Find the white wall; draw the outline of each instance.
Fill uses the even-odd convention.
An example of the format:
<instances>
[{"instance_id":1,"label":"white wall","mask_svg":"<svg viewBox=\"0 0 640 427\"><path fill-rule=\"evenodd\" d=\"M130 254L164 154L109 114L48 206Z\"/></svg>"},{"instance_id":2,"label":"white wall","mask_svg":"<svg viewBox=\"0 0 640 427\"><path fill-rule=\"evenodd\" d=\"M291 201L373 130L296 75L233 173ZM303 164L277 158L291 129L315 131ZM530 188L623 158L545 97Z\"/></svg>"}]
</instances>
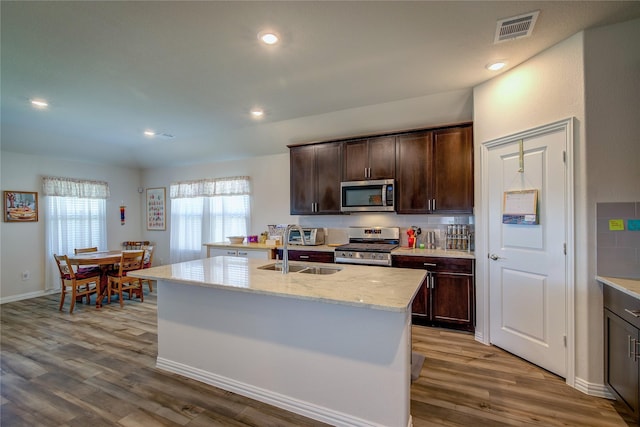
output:
<instances>
[{"instance_id":1,"label":"white wall","mask_svg":"<svg viewBox=\"0 0 640 427\"><path fill-rule=\"evenodd\" d=\"M337 216L313 216L299 217L290 215L289 194L289 156L286 144L292 142L301 143L387 130L409 129L470 121L472 113L471 90L461 90L412 99L340 111L260 126L261 132L270 138L281 134L283 154L257 157L249 159L166 168L148 169L143 171L142 179L144 188L164 187L168 188L172 182L184 180L244 175L250 176L252 181L252 221L250 233L259 234L267 229L267 224L297 223L308 226L327 227L347 227L351 225L391 225L398 226L427 224L427 216L400 216L392 214ZM145 239L156 242L157 246L153 264L167 263L169 259L169 223L166 231L145 231ZM260 135L251 135L254 144L260 144ZM441 220L453 222L451 217ZM170 201L167 208L170 219Z\"/></svg>"},{"instance_id":2,"label":"white wall","mask_svg":"<svg viewBox=\"0 0 640 427\"><path fill-rule=\"evenodd\" d=\"M109 249L119 248L122 241L132 239L140 239L142 219L140 205L141 196L136 189L140 186L140 171L97 164L53 159L46 157L1 151L1 190L34 191L39 192L39 222L19 223L0 223L1 248L0 267L0 301L5 302L24 295L40 295L45 289L45 237L44 208L45 198L42 194L42 176L55 176L107 181L110 188L111 196L107 203L107 235ZM119 206L123 200L127 208L125 225L120 224ZM22 272L29 270L32 278L22 281Z\"/></svg>"},{"instance_id":3,"label":"white wall","mask_svg":"<svg viewBox=\"0 0 640 427\"><path fill-rule=\"evenodd\" d=\"M606 27L575 35L502 75L474 88L475 163L480 166L480 145L485 142L569 117L576 117L574 132L575 266L575 378L583 390L598 389L603 383L603 360L602 301L601 290L595 280L595 203L602 201L637 201L640 190L638 136L640 131L638 103L640 78L638 71L640 52L637 48L640 20ZM478 225L476 239L478 318L478 332L486 338L488 327L486 292L486 237ZM484 224L486 220L482 215L483 203L480 196L482 170L476 167L476 224Z\"/></svg>"}]
</instances>

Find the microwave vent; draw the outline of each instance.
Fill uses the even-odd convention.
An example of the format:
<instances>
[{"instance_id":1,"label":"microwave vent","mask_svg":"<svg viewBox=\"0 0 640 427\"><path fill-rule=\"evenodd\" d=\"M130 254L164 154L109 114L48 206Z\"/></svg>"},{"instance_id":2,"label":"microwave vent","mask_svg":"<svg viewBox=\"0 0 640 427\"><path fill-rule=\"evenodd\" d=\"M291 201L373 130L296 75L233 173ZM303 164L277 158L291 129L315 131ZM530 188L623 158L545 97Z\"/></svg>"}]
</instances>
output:
<instances>
[{"instance_id":1,"label":"microwave vent","mask_svg":"<svg viewBox=\"0 0 640 427\"><path fill-rule=\"evenodd\" d=\"M500 43L518 38L530 37L539 14L539 11L534 11L529 13L508 18L502 19L497 22L494 44Z\"/></svg>"}]
</instances>

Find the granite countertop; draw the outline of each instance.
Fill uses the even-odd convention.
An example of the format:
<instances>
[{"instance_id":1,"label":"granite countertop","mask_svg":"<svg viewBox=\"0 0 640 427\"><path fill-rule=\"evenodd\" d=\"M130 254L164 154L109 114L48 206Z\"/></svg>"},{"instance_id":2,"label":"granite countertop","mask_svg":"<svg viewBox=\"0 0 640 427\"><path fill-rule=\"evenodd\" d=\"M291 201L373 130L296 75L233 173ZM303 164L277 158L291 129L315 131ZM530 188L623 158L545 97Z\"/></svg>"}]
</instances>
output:
<instances>
[{"instance_id":1,"label":"granite countertop","mask_svg":"<svg viewBox=\"0 0 640 427\"><path fill-rule=\"evenodd\" d=\"M640 279L617 278L611 277L600 276L596 276L596 280L602 283L613 287L637 299L640 299Z\"/></svg>"},{"instance_id":2,"label":"granite countertop","mask_svg":"<svg viewBox=\"0 0 640 427\"><path fill-rule=\"evenodd\" d=\"M402 247L398 247L392 251L392 255L413 256L440 257L475 259L475 254L472 252L457 250L431 249L426 249ZM259 250L282 249L283 245L269 245L257 243L248 243L234 244L226 242L218 243L206 243L202 246L213 247L255 250ZM288 245L289 250L329 252L334 252L336 248L337 244L326 244L324 245Z\"/></svg>"},{"instance_id":3,"label":"granite countertop","mask_svg":"<svg viewBox=\"0 0 640 427\"><path fill-rule=\"evenodd\" d=\"M340 265L338 273L325 275L307 274L298 272L283 274L281 272L258 269L262 265L273 263L273 261L224 256L209 258L180 263L149 268L128 273L131 276L220 289L285 297L361 307L389 311L407 311L426 274L426 270L352 265ZM320 263L303 262L290 262L290 266L301 265L335 268L337 266Z\"/></svg>"}]
</instances>

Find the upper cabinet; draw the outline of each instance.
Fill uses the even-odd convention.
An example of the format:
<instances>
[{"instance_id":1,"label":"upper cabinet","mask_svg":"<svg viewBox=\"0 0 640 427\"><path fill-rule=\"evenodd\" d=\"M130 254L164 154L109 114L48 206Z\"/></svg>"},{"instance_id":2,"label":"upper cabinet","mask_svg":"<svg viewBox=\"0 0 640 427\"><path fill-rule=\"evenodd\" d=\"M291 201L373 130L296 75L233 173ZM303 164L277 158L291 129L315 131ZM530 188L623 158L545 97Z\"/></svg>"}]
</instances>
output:
<instances>
[{"instance_id":1,"label":"upper cabinet","mask_svg":"<svg viewBox=\"0 0 640 427\"><path fill-rule=\"evenodd\" d=\"M342 149L342 144L337 142L290 147L290 214L295 215L320 214L340 214L341 153Z\"/></svg>"},{"instance_id":2,"label":"upper cabinet","mask_svg":"<svg viewBox=\"0 0 640 427\"><path fill-rule=\"evenodd\" d=\"M439 213L467 213L472 214L474 201L473 196L474 185L473 176L473 151L472 126L465 126L433 131L433 152L431 166L432 170L431 175L431 193L433 201L432 211Z\"/></svg>"},{"instance_id":3,"label":"upper cabinet","mask_svg":"<svg viewBox=\"0 0 640 427\"><path fill-rule=\"evenodd\" d=\"M402 214L441 213L446 214L473 213L473 157L472 126L467 125L456 127L398 135L396 143L396 166L397 198L396 212Z\"/></svg>"},{"instance_id":4,"label":"upper cabinet","mask_svg":"<svg viewBox=\"0 0 640 427\"><path fill-rule=\"evenodd\" d=\"M342 177L344 181L373 180L371 179L393 179L395 175L395 136L385 136L344 142L343 174Z\"/></svg>"},{"instance_id":5,"label":"upper cabinet","mask_svg":"<svg viewBox=\"0 0 640 427\"><path fill-rule=\"evenodd\" d=\"M400 214L473 214L473 154L472 125L469 124L421 130L374 137L353 139L297 146L290 146L291 206L291 215L328 214L340 214L340 182L382 179L396 179L396 212Z\"/></svg>"}]
</instances>

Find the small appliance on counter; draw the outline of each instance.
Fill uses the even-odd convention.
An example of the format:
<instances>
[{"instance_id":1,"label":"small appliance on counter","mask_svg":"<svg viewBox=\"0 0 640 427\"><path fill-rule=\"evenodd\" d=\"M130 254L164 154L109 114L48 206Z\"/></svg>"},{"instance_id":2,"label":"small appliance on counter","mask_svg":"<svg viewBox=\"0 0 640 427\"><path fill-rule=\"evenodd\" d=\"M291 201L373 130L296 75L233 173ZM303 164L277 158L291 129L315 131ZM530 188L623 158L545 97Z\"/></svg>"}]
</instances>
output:
<instances>
[{"instance_id":1,"label":"small appliance on counter","mask_svg":"<svg viewBox=\"0 0 640 427\"><path fill-rule=\"evenodd\" d=\"M323 245L325 242L325 236L323 228L303 228L305 242L303 243L299 230L294 228L290 230L288 244L291 245L302 245L304 244L314 246L319 245Z\"/></svg>"}]
</instances>

